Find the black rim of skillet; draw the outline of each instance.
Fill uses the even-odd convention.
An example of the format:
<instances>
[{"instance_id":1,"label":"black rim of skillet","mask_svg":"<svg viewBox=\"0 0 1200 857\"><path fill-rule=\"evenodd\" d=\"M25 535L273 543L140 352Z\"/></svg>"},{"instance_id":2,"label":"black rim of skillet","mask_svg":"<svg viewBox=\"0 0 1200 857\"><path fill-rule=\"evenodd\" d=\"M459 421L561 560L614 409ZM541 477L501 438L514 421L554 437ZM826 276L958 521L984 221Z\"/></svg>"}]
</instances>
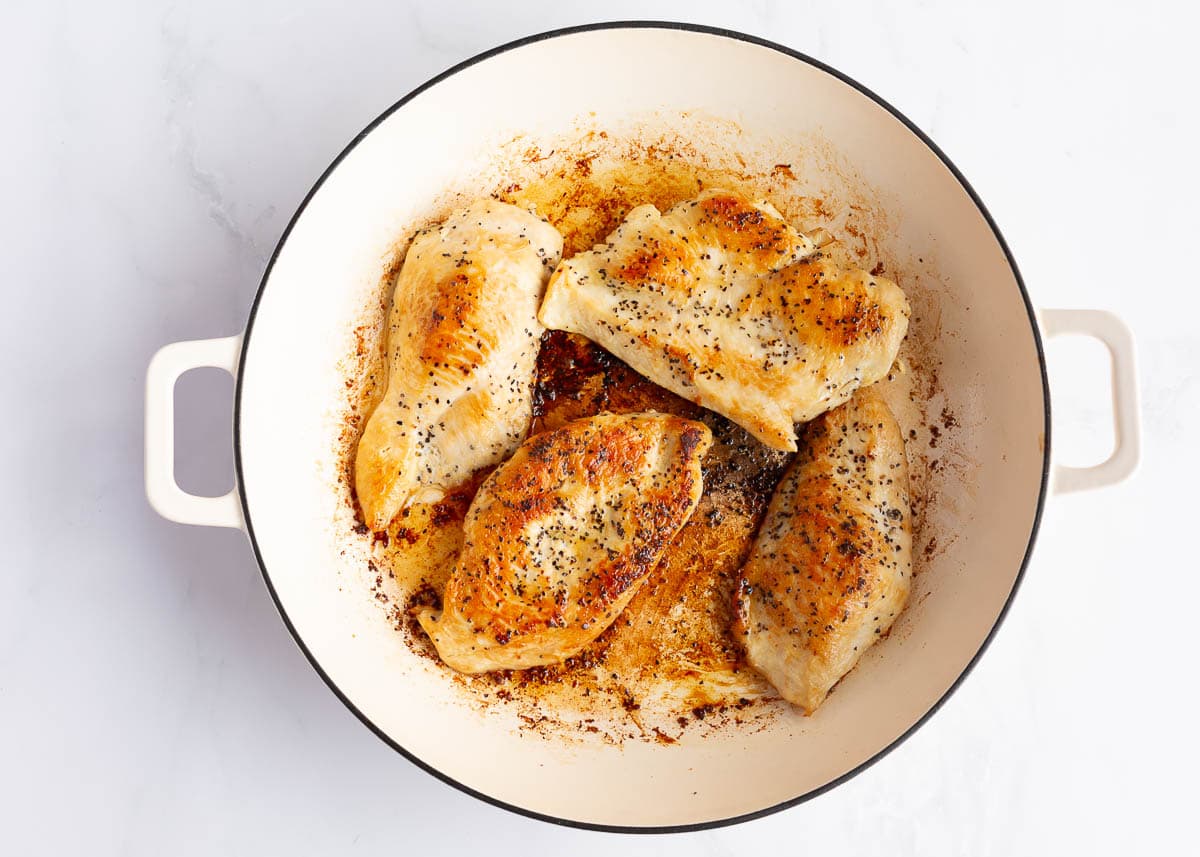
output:
<instances>
[{"instance_id":1,"label":"black rim of skillet","mask_svg":"<svg viewBox=\"0 0 1200 857\"><path fill-rule=\"evenodd\" d=\"M892 751L929 720L955 692L989 646L1007 614L1024 577L1041 522L1048 484L1051 428L1050 399L1043 345L1028 292L1008 245L981 199L945 153L901 112L871 90L825 63L776 42L727 29L687 23L652 21L613 21L564 28L528 36L485 51L450 68L410 92L379 115L342 150L312 187L289 222L271 256L250 311L237 372L234 407L234 456L238 490L247 534L267 588L286 627L313 668L348 709L379 738L416 765L446 783L478 799L526 817L578 829L626 833L663 833L703 831L761 818L810 800L859 774ZM259 305L277 258L300 216L322 185L348 154L379 124L419 94L460 71L502 53L556 37L608 29L657 29L693 32L732 39L771 49L814 67L854 88L890 113L931 150L960 183L990 227L1010 267L1029 316L1041 374L1045 414L1043 467L1036 511L1027 546L1015 582L998 617L978 651L943 696L898 738L863 762L828 783L780 803L745 814L698 823L658 826L632 826L599 824L552 816L502 801L455 780L412 754L375 725L339 688L314 657L290 619L275 590L255 536L245 492L240 438L242 387L246 357Z\"/></svg>"}]
</instances>

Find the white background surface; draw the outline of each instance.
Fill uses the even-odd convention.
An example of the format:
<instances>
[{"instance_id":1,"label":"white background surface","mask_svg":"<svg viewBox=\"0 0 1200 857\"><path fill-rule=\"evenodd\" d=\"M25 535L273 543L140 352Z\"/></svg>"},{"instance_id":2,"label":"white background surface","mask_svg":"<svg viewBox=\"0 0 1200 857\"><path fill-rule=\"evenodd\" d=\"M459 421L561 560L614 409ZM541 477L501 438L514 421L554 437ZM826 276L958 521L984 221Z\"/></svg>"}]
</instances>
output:
<instances>
[{"instance_id":1,"label":"white background surface","mask_svg":"<svg viewBox=\"0 0 1200 857\"><path fill-rule=\"evenodd\" d=\"M0 853L258 854L462 852L732 854L754 849L855 854L1177 853L1194 845L1197 668L1190 651L1200 598L1195 443L1200 404L1196 203L1200 138L1195 89L1200 74L1191 4L925 3L532 3L500 9L500 4L239 2L158 5L126 1L108 4L5 3L0 85L4 89L0 208L4 253L0 442L6 467L0 510L5 562L0 577ZM933 136L976 186L1011 243L1036 305L1112 308L1128 320L1139 340L1145 428L1144 466L1134 481L1107 491L1052 500L1026 581L1006 624L970 679L921 732L861 776L806 805L738 828L670 837L618 837L550 827L481 804L421 772L375 739L330 693L293 644L269 600L243 534L170 525L147 508L142 492L142 387L147 360L162 343L239 332L271 249L304 193L342 146L391 102L442 69L493 45L552 27L637 16L691 20L762 34L824 60L878 91ZM1098 345L1052 347L1057 453L1073 464L1104 457L1109 436L1104 362ZM181 483L214 494L231 485L229 380L213 372L190 375L179 387Z\"/></svg>"}]
</instances>

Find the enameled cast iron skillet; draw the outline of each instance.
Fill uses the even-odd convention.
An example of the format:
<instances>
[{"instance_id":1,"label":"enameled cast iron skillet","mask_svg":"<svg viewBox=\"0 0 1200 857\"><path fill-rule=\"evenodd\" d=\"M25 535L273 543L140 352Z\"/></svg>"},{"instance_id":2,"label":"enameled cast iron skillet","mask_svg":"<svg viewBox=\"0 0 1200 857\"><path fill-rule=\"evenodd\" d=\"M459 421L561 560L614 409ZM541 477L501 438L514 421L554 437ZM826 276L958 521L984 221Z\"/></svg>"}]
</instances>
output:
<instances>
[{"instance_id":1,"label":"enameled cast iron skillet","mask_svg":"<svg viewBox=\"0 0 1200 857\"><path fill-rule=\"evenodd\" d=\"M408 94L367 127L333 162L300 206L275 250L242 336L167 345L150 363L146 409L146 481L150 502L166 518L186 523L245 528L283 619L312 664L342 701L384 741L431 773L482 799L539 819L608 830L694 830L754 818L810 798L866 768L928 719L973 666L1002 619L1026 567L1047 492L1092 488L1120 480L1132 471L1138 457L1138 423L1131 337L1115 317L1095 311L1034 311L1011 254L981 202L943 153L903 116L864 87L810 57L751 36L689 25L639 22L592 25L529 37L470 59ZM619 747L521 737L509 721L456 704L445 677L416 662L344 565L349 529L337 524L336 443L348 333L378 290L383 261L402 230L423 217L446 187L469 179L489 143L519 136L548 148L578 120L607 128L668 126L709 116L713 133L697 134L696 147L718 149L766 139L785 148L794 140L791 169L833 200L864 192L886 210L893 230L878 238L885 253L930 261L945 289L939 304L940 383L966 429L961 453L971 463L936 499L948 544L918 568L919 592L892 638L875 647L813 718L790 712L759 733L728 731L667 746L634 742ZM1117 446L1109 461L1090 469L1051 468L1049 399L1041 339L1058 332L1080 332L1100 338L1112 351ZM204 498L183 493L173 478L173 386L180 373L201 366L223 367L235 375L236 488L224 497ZM737 126L745 139L721 139L721 129Z\"/></svg>"}]
</instances>

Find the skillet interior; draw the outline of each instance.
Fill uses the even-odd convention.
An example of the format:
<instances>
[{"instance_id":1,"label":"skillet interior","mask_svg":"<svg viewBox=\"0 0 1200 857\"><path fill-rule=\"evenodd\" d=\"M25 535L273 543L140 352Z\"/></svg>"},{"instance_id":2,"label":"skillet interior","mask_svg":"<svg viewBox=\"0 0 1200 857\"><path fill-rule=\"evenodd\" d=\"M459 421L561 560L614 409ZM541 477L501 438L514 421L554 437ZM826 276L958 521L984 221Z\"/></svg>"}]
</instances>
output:
<instances>
[{"instance_id":1,"label":"skillet interior","mask_svg":"<svg viewBox=\"0 0 1200 857\"><path fill-rule=\"evenodd\" d=\"M667 411L709 423L716 441L705 462L705 493L695 514L630 606L601 638L563 666L464 677L443 666L413 616L420 607L437 603L462 541L462 520L483 473L442 502L407 509L386 532L372 534L367 570L375 599L409 648L433 662L476 706L510 706L517 714L516 728L562 739L639 740L674 743L690 730L709 733L718 728L757 728L787 710L768 684L744 664L731 633L733 588L769 499L791 456L770 450L728 420L660 388L582 337L552 331L545 335L539 360L534 433L601 412ZM799 182L789 163L779 162L753 169L736 150L705 156L686 142L642 128L622 134L593 129L557 140L551 152L517 145L499 182L486 191L509 202L533 206L563 231L567 256L600 242L633 206L649 202L664 210L708 187L729 187L770 200L809 231L840 229L825 252L842 253L848 262L898 278L909 291L925 289L918 275L891 269L874 255L873 229L886 227L886 215L863 204L837 219L836 203L797 192ZM939 543L924 524L925 492L943 458L928 452L956 445L960 426L951 406L928 412L945 399L938 381L937 358L915 332L885 387L910 433L918 572L923 549L933 555ZM382 367L384 306L403 256L402 240L373 305L371 356L364 376L346 379L361 394L348 413L343 449L342 494L353 504L354 437L374 403L386 377Z\"/></svg>"}]
</instances>

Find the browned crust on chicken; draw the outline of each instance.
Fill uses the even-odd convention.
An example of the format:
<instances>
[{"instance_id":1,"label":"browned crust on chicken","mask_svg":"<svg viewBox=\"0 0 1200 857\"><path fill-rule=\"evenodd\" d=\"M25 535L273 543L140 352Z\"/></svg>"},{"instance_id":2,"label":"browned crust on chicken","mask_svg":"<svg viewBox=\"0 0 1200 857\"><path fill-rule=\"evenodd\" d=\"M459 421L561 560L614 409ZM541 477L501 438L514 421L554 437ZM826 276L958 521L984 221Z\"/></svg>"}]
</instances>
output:
<instances>
[{"instance_id":1,"label":"browned crust on chicken","mask_svg":"<svg viewBox=\"0 0 1200 857\"><path fill-rule=\"evenodd\" d=\"M805 422L846 401L856 389L879 380L889 372L908 327L909 304L902 290L889 279L843 265L787 224L768 203L753 203L728 191L710 190L661 214L651 206L635 208L601 246L561 262L550 280L538 318L548 327L586 335L652 381L685 398L730 418L773 449L795 450L795 423Z\"/></svg>"},{"instance_id":2,"label":"browned crust on chicken","mask_svg":"<svg viewBox=\"0 0 1200 857\"><path fill-rule=\"evenodd\" d=\"M465 545L445 590L442 614L430 610L420 619L445 661L463 672L518 668L558 662L572 655L601 633L626 605L691 514L702 493L701 459L713 440L704 424L665 414L607 415L580 420L531 438L482 485L465 519Z\"/></svg>"},{"instance_id":3,"label":"browned crust on chicken","mask_svg":"<svg viewBox=\"0 0 1200 857\"><path fill-rule=\"evenodd\" d=\"M785 698L811 712L873 642L886 633L904 606L911 586L911 530L907 468L902 435L889 409L873 390L867 390L805 427L798 456L776 490L742 575L735 599L735 631L745 647L748 661L767 677Z\"/></svg>"}]
</instances>

